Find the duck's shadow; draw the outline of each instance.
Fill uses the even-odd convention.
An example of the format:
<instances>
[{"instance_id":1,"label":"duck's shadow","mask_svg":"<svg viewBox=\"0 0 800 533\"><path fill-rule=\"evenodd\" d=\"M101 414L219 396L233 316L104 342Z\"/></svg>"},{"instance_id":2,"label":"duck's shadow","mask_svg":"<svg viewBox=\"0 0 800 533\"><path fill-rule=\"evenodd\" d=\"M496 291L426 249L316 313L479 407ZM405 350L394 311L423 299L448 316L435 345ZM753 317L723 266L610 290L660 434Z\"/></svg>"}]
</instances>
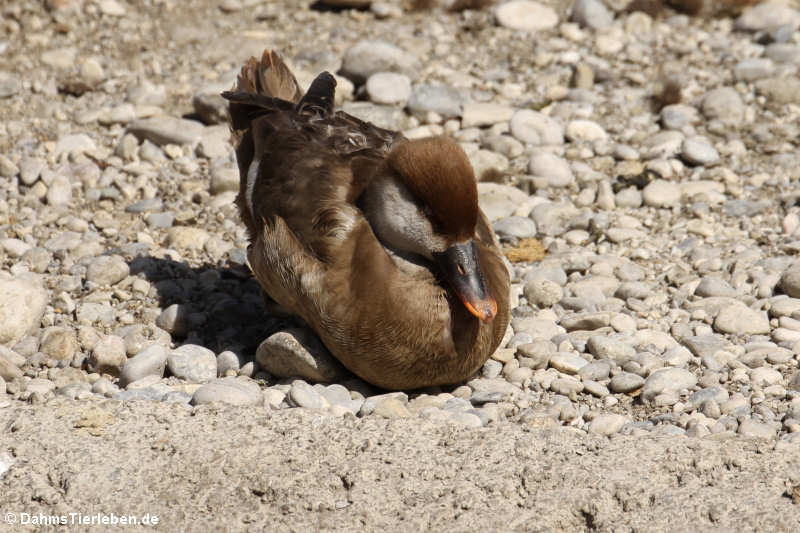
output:
<instances>
[{"instance_id":1,"label":"duck's shadow","mask_svg":"<svg viewBox=\"0 0 800 533\"><path fill-rule=\"evenodd\" d=\"M173 342L199 344L217 353L226 350L234 351L242 361L254 360L258 344L273 333L297 325L293 319L269 314L262 298L260 287L246 266L238 263L205 264L193 267L183 262L146 255L138 255L129 261L131 274L144 276L152 285L150 295L158 299L160 308L165 309L174 304L178 305L177 323L172 332Z\"/></svg>"}]
</instances>

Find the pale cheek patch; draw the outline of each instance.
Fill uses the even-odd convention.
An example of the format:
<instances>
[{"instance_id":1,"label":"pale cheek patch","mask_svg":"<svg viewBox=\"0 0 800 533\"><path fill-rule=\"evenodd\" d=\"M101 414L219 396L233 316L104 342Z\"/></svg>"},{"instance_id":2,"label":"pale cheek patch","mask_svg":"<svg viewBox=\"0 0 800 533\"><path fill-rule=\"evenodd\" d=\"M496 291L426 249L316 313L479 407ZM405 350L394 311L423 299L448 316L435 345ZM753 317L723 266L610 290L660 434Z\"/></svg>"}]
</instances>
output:
<instances>
[{"instance_id":1,"label":"pale cheek patch","mask_svg":"<svg viewBox=\"0 0 800 533\"><path fill-rule=\"evenodd\" d=\"M245 195L246 195L246 203L251 216L254 217L253 196L255 183L258 175L258 171L260 163L260 158L254 158L248 169L247 175Z\"/></svg>"}]
</instances>

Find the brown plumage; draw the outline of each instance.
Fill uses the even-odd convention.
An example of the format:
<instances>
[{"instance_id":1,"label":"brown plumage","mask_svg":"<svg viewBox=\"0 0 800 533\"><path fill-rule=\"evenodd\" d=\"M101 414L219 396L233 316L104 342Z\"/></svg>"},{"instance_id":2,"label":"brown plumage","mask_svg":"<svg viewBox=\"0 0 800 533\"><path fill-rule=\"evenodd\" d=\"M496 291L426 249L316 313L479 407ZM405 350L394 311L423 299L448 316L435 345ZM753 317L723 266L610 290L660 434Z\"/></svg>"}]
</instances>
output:
<instances>
[{"instance_id":1,"label":"brown plumage","mask_svg":"<svg viewBox=\"0 0 800 533\"><path fill-rule=\"evenodd\" d=\"M267 295L309 323L332 354L359 377L387 389L406 389L461 382L478 370L502 340L509 321L509 277L495 237L478 205L474 174L463 151L453 140L442 138L408 141L399 133L384 130L332 108L335 81L327 72L320 75L304 96L289 70L274 52L266 52L260 61L248 60L233 91L223 94L229 101L241 181L237 205L251 237L247 255L254 273Z\"/></svg>"}]
</instances>

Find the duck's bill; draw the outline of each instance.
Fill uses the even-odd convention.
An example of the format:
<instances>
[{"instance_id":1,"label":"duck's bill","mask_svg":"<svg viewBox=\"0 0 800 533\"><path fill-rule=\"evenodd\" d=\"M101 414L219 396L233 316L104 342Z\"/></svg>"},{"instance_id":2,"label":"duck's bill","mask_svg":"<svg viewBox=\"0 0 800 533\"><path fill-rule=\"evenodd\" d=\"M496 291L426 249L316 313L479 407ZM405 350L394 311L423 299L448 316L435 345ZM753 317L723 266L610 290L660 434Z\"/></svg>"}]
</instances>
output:
<instances>
[{"instance_id":1,"label":"duck's bill","mask_svg":"<svg viewBox=\"0 0 800 533\"><path fill-rule=\"evenodd\" d=\"M477 258L477 252L474 241L471 240L465 243L459 243L451 246L443 252L433 255L446 281L469 312L484 322L492 321L497 312L497 304L486 286L484 276Z\"/></svg>"}]
</instances>

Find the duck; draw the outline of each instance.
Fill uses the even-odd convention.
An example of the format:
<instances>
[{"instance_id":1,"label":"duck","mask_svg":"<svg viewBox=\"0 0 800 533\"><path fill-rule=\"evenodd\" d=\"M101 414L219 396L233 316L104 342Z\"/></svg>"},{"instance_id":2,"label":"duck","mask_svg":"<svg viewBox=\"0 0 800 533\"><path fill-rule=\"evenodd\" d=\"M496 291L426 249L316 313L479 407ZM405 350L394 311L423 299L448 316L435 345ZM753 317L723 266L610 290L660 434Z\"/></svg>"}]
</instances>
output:
<instances>
[{"instance_id":1,"label":"duck","mask_svg":"<svg viewBox=\"0 0 800 533\"><path fill-rule=\"evenodd\" d=\"M373 385L388 390L407 390L462 383L474 375L499 346L509 325L510 278L498 241L478 204L477 181L465 151L453 139L441 136L410 140L398 132L384 129L334 108L336 80L328 71L318 75L305 93L277 51L265 50L260 59L252 57L243 65L233 88L221 94L228 102L240 183L236 203L249 237L247 256L252 271L266 295L314 330L331 354L353 373Z\"/></svg>"}]
</instances>

